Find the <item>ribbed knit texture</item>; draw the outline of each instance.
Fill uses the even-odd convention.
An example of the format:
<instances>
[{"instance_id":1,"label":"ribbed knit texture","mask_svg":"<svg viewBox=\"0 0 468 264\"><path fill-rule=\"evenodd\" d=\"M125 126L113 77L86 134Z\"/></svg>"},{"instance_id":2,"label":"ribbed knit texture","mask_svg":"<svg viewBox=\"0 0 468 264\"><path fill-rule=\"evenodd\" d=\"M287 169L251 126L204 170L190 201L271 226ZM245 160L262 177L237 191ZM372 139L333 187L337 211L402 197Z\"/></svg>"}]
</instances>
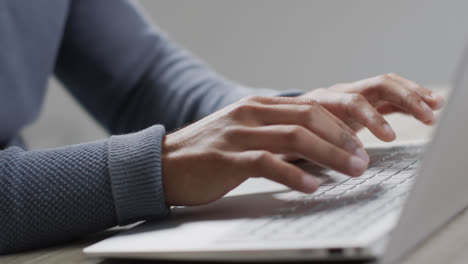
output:
<instances>
[{"instance_id":1,"label":"ribbed knit texture","mask_svg":"<svg viewBox=\"0 0 468 264\"><path fill-rule=\"evenodd\" d=\"M160 126L155 126L137 133L111 137L109 143L109 168L111 179L112 189L115 199L115 206L119 224L126 224L143 219L156 219L168 214L168 208L164 202L164 197L162 188L161 167L161 142L165 132L164 127Z\"/></svg>"}]
</instances>

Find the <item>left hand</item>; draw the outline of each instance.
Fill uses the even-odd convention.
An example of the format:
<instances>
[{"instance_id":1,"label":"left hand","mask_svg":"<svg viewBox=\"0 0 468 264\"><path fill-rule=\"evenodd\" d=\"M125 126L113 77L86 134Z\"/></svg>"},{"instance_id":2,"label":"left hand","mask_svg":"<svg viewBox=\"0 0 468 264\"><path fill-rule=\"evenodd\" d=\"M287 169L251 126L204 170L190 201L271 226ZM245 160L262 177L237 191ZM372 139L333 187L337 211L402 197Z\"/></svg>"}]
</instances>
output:
<instances>
[{"instance_id":1,"label":"left hand","mask_svg":"<svg viewBox=\"0 0 468 264\"><path fill-rule=\"evenodd\" d=\"M435 123L435 117L433 111L441 108L444 102L442 97L421 86L394 73L390 73L371 78L349 83L337 84L329 88L321 88L302 95L318 102L330 112L339 118L356 132L366 126L375 136L384 141L393 141L396 137L393 130L383 117L383 115L398 112L412 115L417 119L428 125Z\"/></svg>"}]
</instances>

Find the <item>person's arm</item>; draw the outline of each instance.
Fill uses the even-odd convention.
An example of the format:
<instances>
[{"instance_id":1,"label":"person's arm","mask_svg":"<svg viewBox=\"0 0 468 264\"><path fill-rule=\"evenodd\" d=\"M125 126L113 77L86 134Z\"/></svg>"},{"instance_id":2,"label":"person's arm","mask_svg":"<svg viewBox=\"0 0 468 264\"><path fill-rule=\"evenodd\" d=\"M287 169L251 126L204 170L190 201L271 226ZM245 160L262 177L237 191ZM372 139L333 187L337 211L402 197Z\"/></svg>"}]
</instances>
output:
<instances>
[{"instance_id":1,"label":"person's arm","mask_svg":"<svg viewBox=\"0 0 468 264\"><path fill-rule=\"evenodd\" d=\"M256 94L267 95L281 95L278 91L263 89L249 89L224 79L193 56L169 40L166 35L150 22L132 2L124 0L101 1L81 0L72 2L56 70L57 76L94 117L112 133L125 133L139 130L154 124L162 124L170 131L197 120L248 95ZM287 91L284 95L290 95Z\"/></svg>"},{"instance_id":2,"label":"person's arm","mask_svg":"<svg viewBox=\"0 0 468 264\"><path fill-rule=\"evenodd\" d=\"M199 118L252 92L222 79L204 65L173 44L147 21L141 17L140 13L131 2L123 0L103 1L80 0L71 2L55 71L57 76L85 107L114 135L138 131L138 133L112 137L108 140L56 149L30 151L14 148L0 151L0 254L54 244L119 224L125 224L140 220L162 217L168 213L161 181L161 143L166 129L158 125L139 131L159 122L171 130ZM269 94L274 93L268 90L260 93Z\"/></svg>"},{"instance_id":3,"label":"person's arm","mask_svg":"<svg viewBox=\"0 0 468 264\"><path fill-rule=\"evenodd\" d=\"M114 136L109 139L83 144L54 149L31 151L25 151L16 147L9 148L0 152L0 254L10 253L55 244L76 238L88 233L100 231L118 225L126 224L139 220L160 218L168 214L162 190L160 161L161 155L159 146L165 129L160 126L154 126L140 132L121 136Z\"/></svg>"}]
</instances>

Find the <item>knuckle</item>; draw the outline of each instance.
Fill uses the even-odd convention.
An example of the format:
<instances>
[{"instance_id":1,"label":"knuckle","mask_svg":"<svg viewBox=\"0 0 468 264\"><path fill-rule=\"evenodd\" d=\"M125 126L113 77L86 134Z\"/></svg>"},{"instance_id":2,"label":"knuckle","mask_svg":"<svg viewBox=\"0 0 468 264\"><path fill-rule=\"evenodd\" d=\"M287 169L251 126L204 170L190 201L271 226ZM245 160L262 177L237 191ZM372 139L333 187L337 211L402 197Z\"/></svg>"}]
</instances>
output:
<instances>
[{"instance_id":1,"label":"knuckle","mask_svg":"<svg viewBox=\"0 0 468 264\"><path fill-rule=\"evenodd\" d=\"M430 92L430 91L426 89L426 88L421 85L417 84L414 84L412 87L412 89L418 92L423 95L431 93Z\"/></svg>"},{"instance_id":2,"label":"knuckle","mask_svg":"<svg viewBox=\"0 0 468 264\"><path fill-rule=\"evenodd\" d=\"M382 125L386 122L385 121L381 115L381 114L376 111L373 111L369 109L369 110L363 112L363 115L365 119L363 121L364 126L369 127L373 127L377 125Z\"/></svg>"},{"instance_id":3,"label":"knuckle","mask_svg":"<svg viewBox=\"0 0 468 264\"><path fill-rule=\"evenodd\" d=\"M212 162L218 162L223 160L224 158L224 154L219 151L213 150L206 152L204 156L204 159L208 160Z\"/></svg>"},{"instance_id":4,"label":"knuckle","mask_svg":"<svg viewBox=\"0 0 468 264\"><path fill-rule=\"evenodd\" d=\"M381 118L377 121L377 125L379 128L383 128L383 126L388 125L386 126L391 126L384 120L386 119Z\"/></svg>"},{"instance_id":5,"label":"knuckle","mask_svg":"<svg viewBox=\"0 0 468 264\"><path fill-rule=\"evenodd\" d=\"M391 72L387 74L388 76L392 78L396 78L400 77L397 73L393 72Z\"/></svg>"},{"instance_id":6,"label":"knuckle","mask_svg":"<svg viewBox=\"0 0 468 264\"><path fill-rule=\"evenodd\" d=\"M254 95L250 95L245 97L240 101L249 102L257 102L261 101L263 97L262 96Z\"/></svg>"},{"instance_id":7,"label":"knuckle","mask_svg":"<svg viewBox=\"0 0 468 264\"><path fill-rule=\"evenodd\" d=\"M224 137L228 140L233 140L244 135L246 131L244 130L246 129L241 126L229 126L231 127L227 127L224 131Z\"/></svg>"},{"instance_id":8,"label":"knuckle","mask_svg":"<svg viewBox=\"0 0 468 264\"><path fill-rule=\"evenodd\" d=\"M417 84L413 84L415 85L413 86L415 90L424 91L424 92L428 90L427 89L421 85Z\"/></svg>"},{"instance_id":9,"label":"knuckle","mask_svg":"<svg viewBox=\"0 0 468 264\"><path fill-rule=\"evenodd\" d=\"M303 110L310 114L313 113L319 112L319 111L323 110L323 109L322 105L314 100L311 99L311 100L307 102L307 105L304 105L304 109Z\"/></svg>"},{"instance_id":10,"label":"knuckle","mask_svg":"<svg viewBox=\"0 0 468 264\"><path fill-rule=\"evenodd\" d=\"M405 100L408 105L412 105L418 102L420 97L419 96L415 91L408 91L406 95L405 96L406 100Z\"/></svg>"},{"instance_id":11,"label":"knuckle","mask_svg":"<svg viewBox=\"0 0 468 264\"><path fill-rule=\"evenodd\" d=\"M346 145L350 145L351 148L355 148L358 147L357 143L355 143L355 141L350 134L345 132L341 132L339 136L340 141L341 145L346 146Z\"/></svg>"},{"instance_id":12,"label":"knuckle","mask_svg":"<svg viewBox=\"0 0 468 264\"><path fill-rule=\"evenodd\" d=\"M308 97L297 97L299 98L295 98L296 102L303 105L308 105L313 106L320 105L314 98ZM314 91L316 91L315 89Z\"/></svg>"},{"instance_id":13,"label":"knuckle","mask_svg":"<svg viewBox=\"0 0 468 264\"><path fill-rule=\"evenodd\" d=\"M386 124L387 124L387 123L381 114L380 114L376 112L377 113L374 113L372 118L374 123L373 125L377 125L377 126L381 127ZM369 125L371 125L370 123Z\"/></svg>"},{"instance_id":14,"label":"knuckle","mask_svg":"<svg viewBox=\"0 0 468 264\"><path fill-rule=\"evenodd\" d=\"M257 106L251 103L245 102L244 102L237 105L232 109L231 114L234 118L239 118L243 117L247 115L251 115L253 111L258 108Z\"/></svg>"},{"instance_id":15,"label":"knuckle","mask_svg":"<svg viewBox=\"0 0 468 264\"><path fill-rule=\"evenodd\" d=\"M388 74L381 74L376 77L379 83L384 84L385 84L391 81L392 79L392 77Z\"/></svg>"},{"instance_id":16,"label":"knuckle","mask_svg":"<svg viewBox=\"0 0 468 264\"><path fill-rule=\"evenodd\" d=\"M348 103L348 104L353 106L357 106L361 104L365 101L365 99L362 95L358 94L352 94L349 96Z\"/></svg>"},{"instance_id":17,"label":"knuckle","mask_svg":"<svg viewBox=\"0 0 468 264\"><path fill-rule=\"evenodd\" d=\"M303 105L299 106L298 114L300 118L306 122L312 121L312 116L317 110L317 106L315 105Z\"/></svg>"},{"instance_id":18,"label":"knuckle","mask_svg":"<svg viewBox=\"0 0 468 264\"><path fill-rule=\"evenodd\" d=\"M285 129L284 129L282 138L287 142L292 145L296 145L298 144L300 139L300 135L302 132L302 130L300 126L289 126Z\"/></svg>"},{"instance_id":19,"label":"knuckle","mask_svg":"<svg viewBox=\"0 0 468 264\"><path fill-rule=\"evenodd\" d=\"M266 151L258 151L253 155L252 160L252 164L253 162L254 166L258 166L262 167L269 164L270 163L272 159L272 155L270 152Z\"/></svg>"},{"instance_id":20,"label":"knuckle","mask_svg":"<svg viewBox=\"0 0 468 264\"><path fill-rule=\"evenodd\" d=\"M313 109L319 108L321 107L320 103L315 100L311 98L307 98L308 100L307 99L307 104L312 107L313 107Z\"/></svg>"}]
</instances>

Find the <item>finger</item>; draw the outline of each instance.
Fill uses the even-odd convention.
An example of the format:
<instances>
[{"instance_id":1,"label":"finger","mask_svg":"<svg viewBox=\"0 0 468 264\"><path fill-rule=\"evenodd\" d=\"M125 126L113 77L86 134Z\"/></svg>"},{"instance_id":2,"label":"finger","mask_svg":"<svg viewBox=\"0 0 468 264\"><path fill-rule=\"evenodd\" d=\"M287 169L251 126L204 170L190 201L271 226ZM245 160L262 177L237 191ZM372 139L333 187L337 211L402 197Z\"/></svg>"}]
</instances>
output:
<instances>
[{"instance_id":1,"label":"finger","mask_svg":"<svg viewBox=\"0 0 468 264\"><path fill-rule=\"evenodd\" d=\"M230 142L243 148L243 150L265 150L272 153L279 154L287 154L296 156L351 176L358 176L362 174L367 167L368 161L363 160L359 155L353 155L346 151L324 140L303 127L294 125L274 125L254 128L245 127L240 128L229 138Z\"/></svg>"},{"instance_id":2,"label":"finger","mask_svg":"<svg viewBox=\"0 0 468 264\"><path fill-rule=\"evenodd\" d=\"M412 90L418 93L423 99L433 110L437 110L441 108L444 104L444 98L439 95L434 93L430 90L420 85L413 81L407 79L399 75L394 73L389 73L391 74L388 74L391 78L398 82L402 85L407 87Z\"/></svg>"},{"instance_id":3,"label":"finger","mask_svg":"<svg viewBox=\"0 0 468 264\"><path fill-rule=\"evenodd\" d=\"M315 191L320 184L320 181L315 177L307 173L300 168L279 159L272 154L266 151L247 151L240 154L239 162L241 162L240 166L244 168L245 174L251 177L263 177L284 185L292 189L306 193L311 193Z\"/></svg>"},{"instance_id":4,"label":"finger","mask_svg":"<svg viewBox=\"0 0 468 264\"><path fill-rule=\"evenodd\" d=\"M428 106L420 95L416 92L402 85L389 77L385 78L379 77L375 79L377 83L375 84L379 89L378 95L380 100L389 102L414 116L417 119L423 122L432 122L434 118L434 114L432 109Z\"/></svg>"},{"instance_id":5,"label":"finger","mask_svg":"<svg viewBox=\"0 0 468 264\"><path fill-rule=\"evenodd\" d=\"M381 114L384 115L393 113L397 113L408 114L407 112L402 109L395 106L389 103L386 103L382 105L377 107L377 111Z\"/></svg>"},{"instance_id":6,"label":"finger","mask_svg":"<svg viewBox=\"0 0 468 264\"><path fill-rule=\"evenodd\" d=\"M395 134L393 130L380 113L369 102L365 97L359 94L352 94L330 91L328 96L333 97L333 103L336 107L337 112L341 113L343 119L347 120L351 120L355 121L350 123L356 122L362 126L366 127L378 138L385 141L391 141L395 139Z\"/></svg>"},{"instance_id":7,"label":"finger","mask_svg":"<svg viewBox=\"0 0 468 264\"><path fill-rule=\"evenodd\" d=\"M362 96L358 94L343 94L335 96L341 96L347 98L342 100L346 102L346 112L349 118L352 118L365 127L367 127L375 136L384 141L390 141L395 140L396 136L394 131L380 113Z\"/></svg>"},{"instance_id":8,"label":"finger","mask_svg":"<svg viewBox=\"0 0 468 264\"><path fill-rule=\"evenodd\" d=\"M283 97L263 96L248 96L243 99L244 101L257 103L266 104L296 104L313 105L318 103L310 97Z\"/></svg>"},{"instance_id":9,"label":"finger","mask_svg":"<svg viewBox=\"0 0 468 264\"><path fill-rule=\"evenodd\" d=\"M324 114L333 121L344 130L348 131L350 135L354 136L354 139L359 145L363 147L363 144L355 134L353 130L341 120L321 106L318 102L311 98L306 96L300 97L274 97L256 96L246 97L247 101L270 105L270 104L281 105L285 104L286 105L307 105L311 107L304 112L312 112L316 112L317 110L321 110L323 114ZM320 90L328 91L328 89L315 89ZM308 115L307 113L304 115Z\"/></svg>"},{"instance_id":10,"label":"finger","mask_svg":"<svg viewBox=\"0 0 468 264\"><path fill-rule=\"evenodd\" d=\"M274 105L255 105L255 114L248 115L255 118L259 121L260 126L266 125L266 126L282 124L287 125L299 125L309 130L323 139L338 147L343 149L352 154L358 155L367 162L369 158L364 149L362 144L355 134L353 130L318 104L314 103L310 105L286 105L282 104Z\"/></svg>"},{"instance_id":11,"label":"finger","mask_svg":"<svg viewBox=\"0 0 468 264\"><path fill-rule=\"evenodd\" d=\"M360 139L357 136L355 132L356 130L352 127L348 125L336 116L324 108L324 111L327 116L331 119L333 120L341 127L345 130L349 132L360 146L361 146L362 150L364 150L364 146Z\"/></svg>"}]
</instances>

